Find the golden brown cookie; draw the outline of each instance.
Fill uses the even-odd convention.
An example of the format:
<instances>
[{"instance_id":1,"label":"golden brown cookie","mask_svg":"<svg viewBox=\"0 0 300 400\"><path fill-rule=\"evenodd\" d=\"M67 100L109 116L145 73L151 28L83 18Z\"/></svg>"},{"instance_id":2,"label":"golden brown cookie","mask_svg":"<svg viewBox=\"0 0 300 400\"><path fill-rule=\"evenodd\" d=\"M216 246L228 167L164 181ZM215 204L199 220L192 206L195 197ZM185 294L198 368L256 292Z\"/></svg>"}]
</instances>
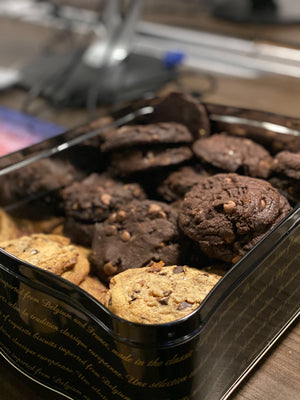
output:
<instances>
[{"instance_id":1,"label":"golden brown cookie","mask_svg":"<svg viewBox=\"0 0 300 400\"><path fill-rule=\"evenodd\" d=\"M79 285L86 278L90 271L90 264L88 260L88 256L90 251L84 247L76 246L76 248L78 252L78 257L77 262L73 268L72 269L65 272L60 276L76 285Z\"/></svg>"},{"instance_id":2,"label":"golden brown cookie","mask_svg":"<svg viewBox=\"0 0 300 400\"><path fill-rule=\"evenodd\" d=\"M84 280L80 283L79 287L87 292L94 297L100 302L105 305L107 304L108 296L108 289L97 277L93 276L86 276Z\"/></svg>"},{"instance_id":3,"label":"golden brown cookie","mask_svg":"<svg viewBox=\"0 0 300 400\"><path fill-rule=\"evenodd\" d=\"M133 269L129 269L113 277L110 283L108 308L117 315L127 320L144 324L153 324L169 322L181 318L196 309L219 280L220 276L193 268L186 266L164 266L163 262L158 262L149 267Z\"/></svg>"},{"instance_id":4,"label":"golden brown cookie","mask_svg":"<svg viewBox=\"0 0 300 400\"><path fill-rule=\"evenodd\" d=\"M17 226L11 217L2 209L0 209L0 241L3 241L13 239L17 237L18 237L19 231L18 233L18 228Z\"/></svg>"},{"instance_id":5,"label":"golden brown cookie","mask_svg":"<svg viewBox=\"0 0 300 400\"><path fill-rule=\"evenodd\" d=\"M0 247L6 251L21 259L34 265L58 275L61 275L65 272L74 268L78 261L79 251L75 246L70 245L70 239L58 235L34 234L30 236L23 236L19 238L7 241L1 242Z\"/></svg>"}]
</instances>

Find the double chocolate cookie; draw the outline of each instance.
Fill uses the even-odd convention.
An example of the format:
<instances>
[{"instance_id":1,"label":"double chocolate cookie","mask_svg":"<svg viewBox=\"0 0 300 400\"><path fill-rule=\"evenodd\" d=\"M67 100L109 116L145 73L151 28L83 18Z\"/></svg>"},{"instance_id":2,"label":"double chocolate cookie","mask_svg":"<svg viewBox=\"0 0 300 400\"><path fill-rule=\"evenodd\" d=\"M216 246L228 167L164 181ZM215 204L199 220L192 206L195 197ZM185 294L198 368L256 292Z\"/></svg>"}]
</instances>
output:
<instances>
[{"instance_id":1,"label":"double chocolate cookie","mask_svg":"<svg viewBox=\"0 0 300 400\"><path fill-rule=\"evenodd\" d=\"M209 137L197 140L193 145L193 151L200 159L216 167L228 172L240 172L255 177L267 178L270 174L272 162L272 158L269 152L260 145L249 139L229 136L222 134L215 134Z\"/></svg>"},{"instance_id":2,"label":"double chocolate cookie","mask_svg":"<svg viewBox=\"0 0 300 400\"><path fill-rule=\"evenodd\" d=\"M111 178L105 174L97 174L95 172L81 182L77 182L63 190L64 207L66 216L64 228L64 233L73 240L73 242L87 246L91 244L95 223L103 221L114 211L118 210L121 206L135 199L143 199L146 197L144 192L140 185L136 183L124 183Z\"/></svg>"},{"instance_id":3,"label":"double chocolate cookie","mask_svg":"<svg viewBox=\"0 0 300 400\"><path fill-rule=\"evenodd\" d=\"M193 135L195 139L205 136L210 135L210 123L206 108L206 107L189 94L180 92L172 92L167 96L158 104L155 107L153 113L150 118L152 123L153 122L173 121L185 125Z\"/></svg>"},{"instance_id":4,"label":"double chocolate cookie","mask_svg":"<svg viewBox=\"0 0 300 400\"><path fill-rule=\"evenodd\" d=\"M144 145L149 145L169 143L191 143L193 139L193 136L185 126L174 122L169 122L165 123L161 123L144 125L131 125L125 126L110 132L106 135L104 143L100 146L102 151L113 151L125 148Z\"/></svg>"},{"instance_id":5,"label":"double chocolate cookie","mask_svg":"<svg viewBox=\"0 0 300 400\"><path fill-rule=\"evenodd\" d=\"M208 171L203 168L199 165L200 166L184 166L170 173L167 178L162 181L157 188L157 192L165 201L170 202L176 201L183 198L186 193L195 185L201 182L203 178L210 175Z\"/></svg>"},{"instance_id":6,"label":"double chocolate cookie","mask_svg":"<svg viewBox=\"0 0 300 400\"><path fill-rule=\"evenodd\" d=\"M185 235L186 235L198 244L202 252L208 256L228 262L235 263L249 250L275 225L292 209L289 203L279 192L266 181L257 178L247 177L231 173L229 174L219 174L206 178L199 184L194 186L186 195L179 212L179 225Z\"/></svg>"},{"instance_id":7,"label":"double chocolate cookie","mask_svg":"<svg viewBox=\"0 0 300 400\"><path fill-rule=\"evenodd\" d=\"M143 201L135 201L125 205L116 212L115 212L103 223L96 224L90 260L97 274L102 280L107 281L114 275L124 270L146 266L152 261L157 261L161 260L168 264L173 264L178 263L180 255L180 247L178 241L177 211L165 203L152 200L147 200Z\"/></svg>"},{"instance_id":8,"label":"double chocolate cookie","mask_svg":"<svg viewBox=\"0 0 300 400\"><path fill-rule=\"evenodd\" d=\"M129 149L123 152L113 154L109 170L114 175L126 177L130 175L164 168L179 165L189 160L193 157L193 152L189 147L185 146L178 146L180 147L160 148Z\"/></svg>"},{"instance_id":9,"label":"double chocolate cookie","mask_svg":"<svg viewBox=\"0 0 300 400\"><path fill-rule=\"evenodd\" d=\"M274 186L285 196L293 203L296 204L300 203L300 152L294 153L287 151L282 151L275 156L273 161L272 168L273 175L270 180L271 184Z\"/></svg>"}]
</instances>

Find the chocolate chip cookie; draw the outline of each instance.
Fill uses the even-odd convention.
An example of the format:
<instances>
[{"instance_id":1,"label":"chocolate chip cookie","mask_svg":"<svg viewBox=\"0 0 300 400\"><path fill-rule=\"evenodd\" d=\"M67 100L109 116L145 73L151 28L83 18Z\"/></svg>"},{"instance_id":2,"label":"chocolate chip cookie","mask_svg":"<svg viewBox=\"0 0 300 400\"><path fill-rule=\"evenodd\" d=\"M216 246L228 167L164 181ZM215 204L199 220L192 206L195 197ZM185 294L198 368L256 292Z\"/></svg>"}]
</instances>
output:
<instances>
[{"instance_id":1,"label":"chocolate chip cookie","mask_svg":"<svg viewBox=\"0 0 300 400\"><path fill-rule=\"evenodd\" d=\"M80 283L89 272L90 270L89 263L87 256L86 250L70 244L70 240L60 235L34 234L29 236L23 236L19 238L7 241L1 242L0 246L2 249L26 262L65 278L76 284Z\"/></svg>"},{"instance_id":2,"label":"chocolate chip cookie","mask_svg":"<svg viewBox=\"0 0 300 400\"><path fill-rule=\"evenodd\" d=\"M108 288L95 276L86 276L84 280L79 284L79 287L87 292L103 304L107 306L108 296Z\"/></svg>"},{"instance_id":3,"label":"chocolate chip cookie","mask_svg":"<svg viewBox=\"0 0 300 400\"><path fill-rule=\"evenodd\" d=\"M240 172L255 177L267 178L270 174L272 162L272 158L269 152L260 145L249 139L229 136L222 134L215 134L207 138L202 138L196 141L193 145L193 151L200 159L221 169L230 172Z\"/></svg>"},{"instance_id":4,"label":"chocolate chip cookie","mask_svg":"<svg viewBox=\"0 0 300 400\"><path fill-rule=\"evenodd\" d=\"M19 229L17 225L14 221L13 218L2 209L0 209L0 242L7 240L14 239L18 237L19 233Z\"/></svg>"},{"instance_id":5,"label":"chocolate chip cookie","mask_svg":"<svg viewBox=\"0 0 300 400\"><path fill-rule=\"evenodd\" d=\"M292 209L289 203L277 190L264 180L231 173L229 174L219 174L206 178L199 184L194 186L186 195L179 212L179 225L184 234L196 242L203 253L210 257L229 262L235 263L249 250L276 224Z\"/></svg>"},{"instance_id":6,"label":"chocolate chip cookie","mask_svg":"<svg viewBox=\"0 0 300 400\"><path fill-rule=\"evenodd\" d=\"M163 262L153 263L152 266L124 271L111 279L109 293L108 308L117 315L127 320L144 324L153 324L164 323L179 319L195 310L201 303L207 295L217 283L221 277L215 274L206 272L186 266L164 266Z\"/></svg>"},{"instance_id":7,"label":"chocolate chip cookie","mask_svg":"<svg viewBox=\"0 0 300 400\"><path fill-rule=\"evenodd\" d=\"M166 263L171 264L178 263L180 255L180 247L178 241L177 211L165 203L152 200L146 200L131 202L114 213L103 223L96 224L90 260L97 274L103 281L107 281L114 275L124 270L146 266L152 261L162 260Z\"/></svg>"},{"instance_id":8,"label":"chocolate chip cookie","mask_svg":"<svg viewBox=\"0 0 300 400\"><path fill-rule=\"evenodd\" d=\"M159 144L160 143L190 143L193 141L193 137L189 130L183 125L173 122L162 123L143 125L131 125L125 126L108 133L103 144L101 146L101 151L112 151L135 146Z\"/></svg>"}]
</instances>

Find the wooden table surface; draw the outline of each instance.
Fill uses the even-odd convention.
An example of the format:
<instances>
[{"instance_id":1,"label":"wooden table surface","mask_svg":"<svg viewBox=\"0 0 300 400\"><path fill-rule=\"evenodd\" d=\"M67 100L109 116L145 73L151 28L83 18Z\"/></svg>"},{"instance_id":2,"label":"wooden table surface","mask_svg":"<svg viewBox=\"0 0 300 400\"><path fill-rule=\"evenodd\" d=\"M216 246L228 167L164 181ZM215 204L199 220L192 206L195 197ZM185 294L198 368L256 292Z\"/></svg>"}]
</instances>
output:
<instances>
[{"instance_id":1,"label":"wooden table surface","mask_svg":"<svg viewBox=\"0 0 300 400\"><path fill-rule=\"evenodd\" d=\"M300 325L296 323L283 335L279 341L231 396L231 400L295 400L300 397ZM300 117L300 80L284 77L262 76L254 81L245 79L215 76L216 85L214 91L208 94L203 98L207 101L264 110L296 117ZM7 363L4 359L0 358L0 400L59 400L61 397L26 378ZM85 110L70 110L58 111L47 107L43 112L42 117L62 124L68 128L86 121L86 116ZM25 98L25 93L20 90L15 89L8 92L0 93L0 105L4 105L19 109ZM11 50L6 41L8 31L16 29L11 23L0 19L0 52L2 56L6 54L7 58L3 58L4 62L12 57ZM206 82L205 78L201 74L197 77L193 76L185 78L184 84L187 89L204 89ZM169 91L176 87L170 83L162 92ZM25 54L26 50L19 44L19 48ZM36 41L36 33L31 39Z\"/></svg>"}]
</instances>

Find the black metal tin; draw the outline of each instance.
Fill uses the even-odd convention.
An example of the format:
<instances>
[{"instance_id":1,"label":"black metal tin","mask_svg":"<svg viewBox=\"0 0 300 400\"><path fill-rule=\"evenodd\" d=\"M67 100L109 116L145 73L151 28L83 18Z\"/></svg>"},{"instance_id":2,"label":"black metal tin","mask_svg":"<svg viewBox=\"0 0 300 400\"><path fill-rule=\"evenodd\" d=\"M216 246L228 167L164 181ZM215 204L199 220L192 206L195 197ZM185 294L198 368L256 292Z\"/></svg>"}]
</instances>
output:
<instances>
[{"instance_id":1,"label":"black metal tin","mask_svg":"<svg viewBox=\"0 0 300 400\"><path fill-rule=\"evenodd\" d=\"M36 381L73 399L116 399L134 400L142 397L146 399L210 400L226 398L243 377L271 346L281 334L295 319L299 313L300 295L299 257L300 237L300 207L298 206L223 277L198 309L183 319L166 324L146 325L128 322L114 315L83 290L59 277L23 262L0 249L0 342L2 355L17 368Z\"/></svg>"}]
</instances>

